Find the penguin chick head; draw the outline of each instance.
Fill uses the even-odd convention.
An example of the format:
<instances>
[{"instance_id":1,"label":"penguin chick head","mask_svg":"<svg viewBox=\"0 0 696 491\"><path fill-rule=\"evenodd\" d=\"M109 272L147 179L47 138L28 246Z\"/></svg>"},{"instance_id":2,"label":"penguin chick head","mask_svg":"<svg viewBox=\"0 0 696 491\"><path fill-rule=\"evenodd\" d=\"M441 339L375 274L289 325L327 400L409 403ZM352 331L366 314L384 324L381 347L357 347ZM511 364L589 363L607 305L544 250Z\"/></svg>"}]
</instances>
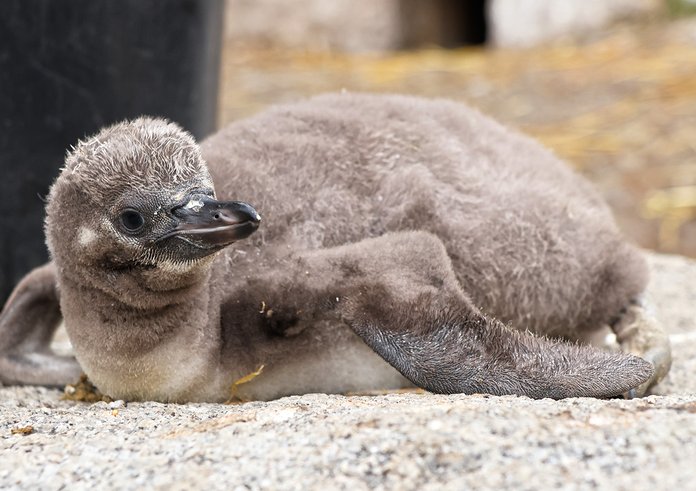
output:
<instances>
[{"instance_id":1,"label":"penguin chick head","mask_svg":"<svg viewBox=\"0 0 696 491\"><path fill-rule=\"evenodd\" d=\"M197 283L207 274L213 253L234 242L248 236L257 229L261 217L249 204L233 201L216 201L212 180L193 137L175 124L161 119L140 118L107 127L94 136L78 143L67 156L65 165L50 191L46 211L46 233L49 249L61 277L92 286L128 304L152 306L158 302L149 296L165 301L167 291L173 294Z\"/></svg>"}]
</instances>

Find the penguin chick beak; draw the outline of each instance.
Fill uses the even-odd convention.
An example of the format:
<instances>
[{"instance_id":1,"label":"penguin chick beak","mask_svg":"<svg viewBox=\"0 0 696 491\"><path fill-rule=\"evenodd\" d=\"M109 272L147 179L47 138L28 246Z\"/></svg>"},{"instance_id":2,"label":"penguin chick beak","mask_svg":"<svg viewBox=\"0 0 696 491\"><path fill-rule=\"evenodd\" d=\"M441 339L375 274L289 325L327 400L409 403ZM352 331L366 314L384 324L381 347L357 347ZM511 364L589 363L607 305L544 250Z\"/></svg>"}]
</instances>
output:
<instances>
[{"instance_id":1,"label":"penguin chick beak","mask_svg":"<svg viewBox=\"0 0 696 491\"><path fill-rule=\"evenodd\" d=\"M178 220L178 224L172 229L157 239L157 242L170 237L177 237L203 249L219 249L232 243L246 238L258 229L261 219L257 211L250 205L244 202L234 201L220 202L208 196L191 196L186 203L175 207L171 211L172 216Z\"/></svg>"}]
</instances>

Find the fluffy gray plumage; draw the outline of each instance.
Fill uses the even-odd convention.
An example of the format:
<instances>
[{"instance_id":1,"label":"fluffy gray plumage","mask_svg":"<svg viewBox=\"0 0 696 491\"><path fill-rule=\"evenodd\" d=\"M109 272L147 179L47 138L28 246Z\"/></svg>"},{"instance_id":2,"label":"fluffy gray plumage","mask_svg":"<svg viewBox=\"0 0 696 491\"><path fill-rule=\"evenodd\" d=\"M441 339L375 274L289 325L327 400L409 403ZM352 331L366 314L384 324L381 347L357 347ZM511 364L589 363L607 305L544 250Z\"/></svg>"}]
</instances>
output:
<instances>
[{"instance_id":1,"label":"fluffy gray plumage","mask_svg":"<svg viewBox=\"0 0 696 491\"><path fill-rule=\"evenodd\" d=\"M232 381L264 364L265 372L240 390L243 397L267 399L295 393L398 388L412 383L437 392L484 392L538 397L615 396L641 385L641 393L669 369L669 346L662 331L635 306L647 282L646 265L639 252L621 237L607 207L589 184L537 143L462 105L449 101L397 96L335 94L275 108L224 128L199 146L175 124L147 117L113 126L75 146L48 196L46 231L53 262L20 285L0 318L0 352L34 353L38 348L22 337L12 306L38 290L32 284L57 283L62 313L80 365L101 390L117 398L183 401L226 399ZM207 235L171 231L182 218L177 210L211 206L213 182L217 201L241 200L254 206L264 218L260 227L250 238L220 250L222 238L208 251ZM36 370L51 384L77 372L51 360L27 375L26 355L21 363L0 357L0 380L37 383ZM607 325L614 328L624 349L649 359L534 336L528 332L580 342ZM124 210L135 210L145 218L143 228L135 234L123 229ZM52 332L56 319L45 322L41 332Z\"/></svg>"}]
</instances>

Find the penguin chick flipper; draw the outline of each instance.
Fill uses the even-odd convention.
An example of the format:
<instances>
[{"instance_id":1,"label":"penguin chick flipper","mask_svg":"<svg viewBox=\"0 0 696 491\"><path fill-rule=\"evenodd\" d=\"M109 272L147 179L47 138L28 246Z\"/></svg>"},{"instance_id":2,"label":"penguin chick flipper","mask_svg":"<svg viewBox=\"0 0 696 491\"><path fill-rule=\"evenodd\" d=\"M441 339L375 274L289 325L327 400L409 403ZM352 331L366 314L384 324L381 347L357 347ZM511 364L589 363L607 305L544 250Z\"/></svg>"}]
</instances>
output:
<instances>
[{"instance_id":1,"label":"penguin chick flipper","mask_svg":"<svg viewBox=\"0 0 696 491\"><path fill-rule=\"evenodd\" d=\"M418 305L390 305L389 328L384 328L382 307L363 305L345 319L352 328L366 343L414 384L427 390L439 393L486 393L496 395L522 395L534 398L598 397L603 398L617 396L639 386L653 375L653 366L639 357L539 337L516 331L471 309L458 307L437 309L429 299L423 298Z\"/></svg>"},{"instance_id":2,"label":"penguin chick flipper","mask_svg":"<svg viewBox=\"0 0 696 491\"><path fill-rule=\"evenodd\" d=\"M539 337L513 330L496 320L485 316L475 307L458 282L444 244L437 236L423 232L403 232L389 234L336 248L311 252L297 266L299 270L287 276L300 279L306 269L314 288L334 289L335 295L325 294L326 298L336 298L335 308L340 318L377 353L413 383L424 389L441 393L462 393L517 394L536 398L595 397L618 396L645 382L653 373L652 364L638 357ZM303 288L296 283L283 288L276 269L273 284L282 291L293 291L296 297Z\"/></svg>"},{"instance_id":3,"label":"penguin chick flipper","mask_svg":"<svg viewBox=\"0 0 696 491\"><path fill-rule=\"evenodd\" d=\"M0 382L4 384L22 384L56 386L61 386L76 380L82 372L75 358L59 356L51 352L50 345L53 335L61 320L61 316L53 263L48 263L35 269L25 276L15 289L0 314Z\"/></svg>"}]
</instances>

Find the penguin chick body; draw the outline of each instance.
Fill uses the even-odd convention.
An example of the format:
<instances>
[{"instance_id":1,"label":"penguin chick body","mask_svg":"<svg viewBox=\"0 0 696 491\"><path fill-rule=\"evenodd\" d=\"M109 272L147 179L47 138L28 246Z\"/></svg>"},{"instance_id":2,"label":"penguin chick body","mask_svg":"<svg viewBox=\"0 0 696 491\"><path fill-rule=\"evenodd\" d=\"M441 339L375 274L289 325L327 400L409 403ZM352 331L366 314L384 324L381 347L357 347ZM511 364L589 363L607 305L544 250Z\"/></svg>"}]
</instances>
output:
<instances>
[{"instance_id":1,"label":"penguin chick body","mask_svg":"<svg viewBox=\"0 0 696 491\"><path fill-rule=\"evenodd\" d=\"M399 388L413 384L437 392L483 392L537 397L616 396L664 375L666 360L655 370L655 361L566 342L583 340L602 327L614 324L643 291L648 280L644 260L619 234L607 207L590 185L541 146L459 103L400 96L335 94L275 108L233 124L198 145L175 124L147 117L115 125L76 145L50 192L45 229L53 263L40 273L56 282L61 311L80 365L100 390L116 398L173 401L223 401L233 381L263 365L264 372L239 390L244 399L270 399L289 394ZM16 346L33 347L17 333L10 301L0 323L6 353ZM657 326L655 340L631 350L642 356L659 345L662 356L668 348ZM31 295L31 277L17 288L14 302ZM23 381L23 367L9 366L5 380Z\"/></svg>"}]
</instances>

